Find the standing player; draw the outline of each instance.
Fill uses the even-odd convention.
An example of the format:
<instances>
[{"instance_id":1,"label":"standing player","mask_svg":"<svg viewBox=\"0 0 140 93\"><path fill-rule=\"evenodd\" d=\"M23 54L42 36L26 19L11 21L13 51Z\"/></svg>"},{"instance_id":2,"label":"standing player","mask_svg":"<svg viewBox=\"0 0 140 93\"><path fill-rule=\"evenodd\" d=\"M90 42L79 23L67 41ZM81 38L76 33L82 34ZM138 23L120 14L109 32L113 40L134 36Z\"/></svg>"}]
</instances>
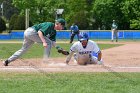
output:
<instances>
[{"instance_id":1,"label":"standing player","mask_svg":"<svg viewBox=\"0 0 140 93\"><path fill-rule=\"evenodd\" d=\"M94 64L102 64L102 58L101 60L102 55L101 51L98 46L94 41L90 40L89 39L88 34L84 32L81 32L79 36L79 41L75 42L71 47L70 49L70 53L68 57L67 55L66 62L68 64L73 54L74 54L74 59L76 60L79 65ZM94 55L95 53L96 55L96 56Z\"/></svg>"},{"instance_id":2,"label":"standing player","mask_svg":"<svg viewBox=\"0 0 140 93\"><path fill-rule=\"evenodd\" d=\"M112 28L111 36L111 40L113 43L114 39L114 35L116 38L116 42L118 42L118 26L116 22L115 21L114 19L112 25L111 30Z\"/></svg>"},{"instance_id":3,"label":"standing player","mask_svg":"<svg viewBox=\"0 0 140 93\"><path fill-rule=\"evenodd\" d=\"M70 28L71 32L70 43L72 43L75 35L77 35L78 41L79 39L79 30L78 26L74 23L73 24Z\"/></svg>"},{"instance_id":4,"label":"standing player","mask_svg":"<svg viewBox=\"0 0 140 93\"><path fill-rule=\"evenodd\" d=\"M55 24L51 22L46 22L38 24L35 25L26 29L24 33L24 39L23 43L22 48L15 52L13 55L3 62L4 64L4 66L8 66L9 63L17 59L31 47L35 42L40 43L42 43L44 48L45 48L46 51L45 51L48 57L49 57L51 48L53 46L57 46L55 45L56 37L56 30L62 30L65 24L65 20L61 18L62 19L58 19L55 23Z\"/></svg>"}]
</instances>

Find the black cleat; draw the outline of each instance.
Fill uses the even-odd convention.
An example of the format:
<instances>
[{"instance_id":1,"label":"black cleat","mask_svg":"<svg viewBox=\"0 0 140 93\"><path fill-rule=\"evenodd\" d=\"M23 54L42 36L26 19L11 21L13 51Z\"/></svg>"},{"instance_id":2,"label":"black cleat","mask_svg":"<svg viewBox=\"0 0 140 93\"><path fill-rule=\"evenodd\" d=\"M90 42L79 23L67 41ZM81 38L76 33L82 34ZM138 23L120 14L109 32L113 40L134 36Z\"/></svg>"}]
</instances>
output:
<instances>
[{"instance_id":1,"label":"black cleat","mask_svg":"<svg viewBox=\"0 0 140 93\"><path fill-rule=\"evenodd\" d=\"M5 60L3 63L4 66L8 66L8 62L9 64L8 60Z\"/></svg>"}]
</instances>

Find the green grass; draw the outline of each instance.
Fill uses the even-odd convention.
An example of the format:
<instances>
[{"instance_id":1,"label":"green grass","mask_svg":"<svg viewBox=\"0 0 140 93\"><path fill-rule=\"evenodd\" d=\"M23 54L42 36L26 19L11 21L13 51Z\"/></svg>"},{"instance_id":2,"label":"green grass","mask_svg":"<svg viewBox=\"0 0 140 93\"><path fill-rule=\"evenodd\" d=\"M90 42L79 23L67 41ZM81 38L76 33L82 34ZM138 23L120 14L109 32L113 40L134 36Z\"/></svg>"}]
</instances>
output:
<instances>
[{"instance_id":1,"label":"green grass","mask_svg":"<svg viewBox=\"0 0 140 93\"><path fill-rule=\"evenodd\" d=\"M73 72L65 73L49 73L42 71L41 72L38 68L39 72L38 73L28 72L6 72L0 72L0 93L139 93L140 89L139 87L140 85L140 73L122 73L114 74L110 72L111 73L81 73L76 72L72 73ZM0 44L0 58L6 58L10 56L16 51L21 48L22 44ZM41 44L34 44L32 48L28 49L30 50L21 57L25 58L31 58L42 57L43 53L43 48ZM99 46L101 50L119 46L123 44L99 44ZM63 57L60 53L59 55L54 47L52 51L51 57ZM68 51L71 45L71 44L58 44L62 47Z\"/></svg>"},{"instance_id":2,"label":"green grass","mask_svg":"<svg viewBox=\"0 0 140 93\"><path fill-rule=\"evenodd\" d=\"M118 77L111 73L69 73L16 73L12 72L6 73L0 72L0 93L139 93L140 89L139 87L140 85L140 73L118 73L123 77Z\"/></svg>"},{"instance_id":3,"label":"green grass","mask_svg":"<svg viewBox=\"0 0 140 93\"><path fill-rule=\"evenodd\" d=\"M0 46L0 57L1 59L6 58L7 58L13 54L15 52L20 49L22 45L21 43L14 44L10 43L12 44L8 43L10 44L6 43L7 44L1 43ZM28 51L20 57L24 58L39 58L43 57L44 49L42 45L43 44L35 44L28 50L30 51ZM100 50L109 48L113 47L116 47L121 45L123 44L99 44L99 47L102 49ZM65 56L56 52L58 51L54 48L52 48L51 55L51 57L63 57ZM65 50L69 50L69 49L72 44L65 44L59 43L61 44L57 44L61 46L60 47L64 48Z\"/></svg>"}]
</instances>

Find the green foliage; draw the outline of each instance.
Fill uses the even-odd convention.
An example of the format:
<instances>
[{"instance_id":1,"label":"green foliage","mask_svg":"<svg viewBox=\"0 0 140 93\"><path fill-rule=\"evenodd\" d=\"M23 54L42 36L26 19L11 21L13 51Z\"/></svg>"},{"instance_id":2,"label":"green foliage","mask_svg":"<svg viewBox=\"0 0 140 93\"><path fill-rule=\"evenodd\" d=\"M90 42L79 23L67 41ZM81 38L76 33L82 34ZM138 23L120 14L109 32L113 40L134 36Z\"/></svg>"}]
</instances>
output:
<instances>
[{"instance_id":1,"label":"green foliage","mask_svg":"<svg viewBox=\"0 0 140 93\"><path fill-rule=\"evenodd\" d=\"M14 13L18 14L18 11L20 11L20 15L25 15L25 9L30 9L30 19L33 23L34 24L46 21L54 22L56 17L56 9L64 9L64 11L62 15L63 18L66 19L67 24L67 28L68 28L72 25L75 21L81 30L88 29L86 30L90 29L92 30L95 29L101 29L110 30L111 28L112 20L116 20L118 24L119 29L121 30L126 29L124 30L135 29L140 29L139 20L140 22L140 4L139 0L75 0L77 1L73 0L12 0L13 2L11 6L11 0L7 0L3 2L5 2L4 15L7 19L11 17ZM14 8L13 6L14 4ZM10 5L10 9L9 7Z\"/></svg>"},{"instance_id":2,"label":"green foliage","mask_svg":"<svg viewBox=\"0 0 140 93\"><path fill-rule=\"evenodd\" d=\"M3 2L3 15L7 20L11 20L10 19L13 14L18 14L19 13L18 9L13 6L12 3L13 0L0 0L0 6ZM1 11L1 10L0 9L0 11Z\"/></svg>"},{"instance_id":3,"label":"green foliage","mask_svg":"<svg viewBox=\"0 0 140 93\"><path fill-rule=\"evenodd\" d=\"M120 7L122 0L96 0L94 3L93 10L95 20L96 18L95 25L96 23L98 24L98 28L102 28L103 24L104 25L106 29L110 30L111 28L112 20L116 20L118 23L119 25L122 20L123 22L122 16L123 16L121 11L120 8Z\"/></svg>"},{"instance_id":4,"label":"green foliage","mask_svg":"<svg viewBox=\"0 0 140 93\"><path fill-rule=\"evenodd\" d=\"M76 23L79 27L79 29L83 29L84 30L88 29L89 25L88 18L90 18L89 12L91 8L89 8L89 3L91 7L92 6L91 2L92 1L88 2L85 0L77 0L75 3L75 0L70 0L65 3L68 5L68 11L67 9L65 16L66 14L66 18L68 23L68 28L74 23Z\"/></svg>"},{"instance_id":5,"label":"green foliage","mask_svg":"<svg viewBox=\"0 0 140 93\"><path fill-rule=\"evenodd\" d=\"M15 6L16 7L20 10L22 15L25 14L25 9L28 9L26 8L30 9L30 21L31 19L34 24L37 23L43 22L46 21L53 21L54 23L54 16L55 18L54 11L55 8L53 7L56 2L55 0L23 0L21 1L17 0L13 0L13 3Z\"/></svg>"},{"instance_id":6,"label":"green foliage","mask_svg":"<svg viewBox=\"0 0 140 93\"><path fill-rule=\"evenodd\" d=\"M86 13L85 15L84 11L81 11L76 14L74 15L73 16L70 21L69 24L70 26L74 23L78 25L79 29L81 29L86 30L88 26L88 21L86 17ZM82 19L82 20L81 21L81 19Z\"/></svg>"},{"instance_id":7,"label":"green foliage","mask_svg":"<svg viewBox=\"0 0 140 93\"><path fill-rule=\"evenodd\" d=\"M4 20L2 20L4 19L0 17L0 33L2 33L5 29L6 31L6 24Z\"/></svg>"},{"instance_id":8,"label":"green foliage","mask_svg":"<svg viewBox=\"0 0 140 93\"><path fill-rule=\"evenodd\" d=\"M11 30L25 30L25 16L23 15L18 15L14 14L11 18L9 22L10 27L8 28ZM33 25L31 21L29 21L29 26L32 26Z\"/></svg>"},{"instance_id":9,"label":"green foliage","mask_svg":"<svg viewBox=\"0 0 140 93\"><path fill-rule=\"evenodd\" d=\"M125 1L122 5L121 9L127 21L130 25L130 28L133 29L140 29L140 23L139 25L140 17L140 6L139 8L140 4L140 1L138 0L125 0Z\"/></svg>"},{"instance_id":10,"label":"green foliage","mask_svg":"<svg viewBox=\"0 0 140 93\"><path fill-rule=\"evenodd\" d=\"M11 30L15 29L15 25L18 17L19 16L15 14L10 18L9 25L9 29Z\"/></svg>"},{"instance_id":11,"label":"green foliage","mask_svg":"<svg viewBox=\"0 0 140 93\"><path fill-rule=\"evenodd\" d=\"M135 29L139 30L140 28L140 19L138 20L134 19L130 21L130 27L131 29Z\"/></svg>"},{"instance_id":12,"label":"green foliage","mask_svg":"<svg viewBox=\"0 0 140 93\"><path fill-rule=\"evenodd\" d=\"M25 16L20 16L22 15L18 16L18 17L14 26L14 29L17 30L25 30Z\"/></svg>"}]
</instances>

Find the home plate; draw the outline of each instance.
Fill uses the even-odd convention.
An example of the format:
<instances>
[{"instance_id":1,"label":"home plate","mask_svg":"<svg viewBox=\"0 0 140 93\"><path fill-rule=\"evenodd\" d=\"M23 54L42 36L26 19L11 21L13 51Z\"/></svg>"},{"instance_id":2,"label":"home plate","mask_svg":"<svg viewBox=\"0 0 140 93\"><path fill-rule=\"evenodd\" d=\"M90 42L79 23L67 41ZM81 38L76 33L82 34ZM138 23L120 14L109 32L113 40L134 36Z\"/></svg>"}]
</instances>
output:
<instances>
[{"instance_id":1,"label":"home plate","mask_svg":"<svg viewBox=\"0 0 140 93\"><path fill-rule=\"evenodd\" d=\"M53 67L51 66L56 67L57 65L57 67L61 66L62 67L68 65L65 63L49 63L48 66L49 66Z\"/></svg>"}]
</instances>

